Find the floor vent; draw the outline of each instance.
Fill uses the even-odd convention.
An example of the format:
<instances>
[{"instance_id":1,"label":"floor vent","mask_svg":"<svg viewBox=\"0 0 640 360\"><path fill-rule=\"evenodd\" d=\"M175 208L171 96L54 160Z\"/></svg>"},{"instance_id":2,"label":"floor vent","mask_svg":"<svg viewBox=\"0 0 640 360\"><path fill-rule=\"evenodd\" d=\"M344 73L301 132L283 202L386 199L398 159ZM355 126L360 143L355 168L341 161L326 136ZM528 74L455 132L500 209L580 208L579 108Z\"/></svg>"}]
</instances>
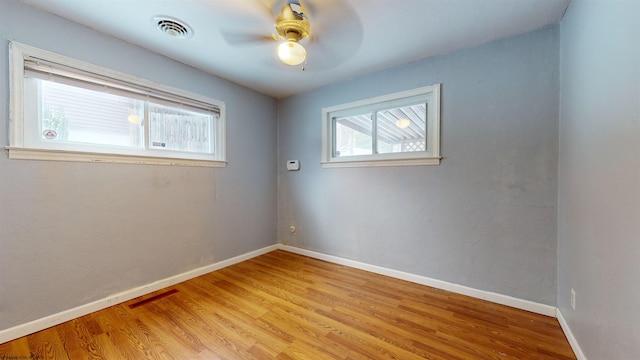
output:
<instances>
[{"instance_id":1,"label":"floor vent","mask_svg":"<svg viewBox=\"0 0 640 360\"><path fill-rule=\"evenodd\" d=\"M129 309L134 309L138 307L146 304L163 298L174 294L179 292L178 290L174 289L158 294L149 298L145 299L129 305Z\"/></svg>"}]
</instances>

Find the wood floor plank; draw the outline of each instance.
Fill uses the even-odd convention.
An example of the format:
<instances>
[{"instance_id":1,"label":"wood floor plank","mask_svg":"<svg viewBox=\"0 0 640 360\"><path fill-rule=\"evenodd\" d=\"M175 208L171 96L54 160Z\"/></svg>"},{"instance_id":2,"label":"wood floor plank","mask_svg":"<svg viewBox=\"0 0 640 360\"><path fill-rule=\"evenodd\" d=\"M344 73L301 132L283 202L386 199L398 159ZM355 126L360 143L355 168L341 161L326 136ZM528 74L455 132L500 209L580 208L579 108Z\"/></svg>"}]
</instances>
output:
<instances>
[{"instance_id":1,"label":"wood floor plank","mask_svg":"<svg viewBox=\"0 0 640 360\"><path fill-rule=\"evenodd\" d=\"M106 337L99 337L106 340L105 347L109 347L112 352L115 347L118 358L127 359L134 359L138 358L151 359L157 358L168 359L172 359L165 344L142 322L128 313L127 308L121 305L110 308L111 311L103 311L98 313L97 319L102 324L102 328L106 329ZM140 354L144 354L143 358Z\"/></svg>"},{"instance_id":2,"label":"wood floor plank","mask_svg":"<svg viewBox=\"0 0 640 360\"><path fill-rule=\"evenodd\" d=\"M101 346L93 346L89 344L89 341L94 342L95 337L91 336L90 341L88 337L87 338L88 332L83 326L81 320L77 319L64 323L57 327L57 333L66 352L71 359L82 357L82 354L86 352L92 353L94 358L96 357L94 349Z\"/></svg>"},{"instance_id":3,"label":"wood floor plank","mask_svg":"<svg viewBox=\"0 0 640 360\"><path fill-rule=\"evenodd\" d=\"M295 340L293 336L286 334L261 320L262 319L252 317L240 311L235 307L227 307L218 303L207 297L199 296L190 296L187 300L187 305L198 311L205 318L210 322L218 324L224 324L224 327L230 330L230 333L237 334L240 336L252 338L258 343L267 344L274 352L280 352ZM192 283L185 283L180 285L199 295L206 294L196 287L192 287Z\"/></svg>"},{"instance_id":4,"label":"wood floor plank","mask_svg":"<svg viewBox=\"0 0 640 360\"><path fill-rule=\"evenodd\" d=\"M24 337L14 341L5 343L0 345L0 359L7 359L18 358L26 354L30 354L29 344L26 337Z\"/></svg>"},{"instance_id":5,"label":"wood floor plank","mask_svg":"<svg viewBox=\"0 0 640 360\"><path fill-rule=\"evenodd\" d=\"M0 345L0 358L23 357L49 359L327 359L353 360L374 359L432 359L437 360L466 359L512 359L569 360L576 359L556 319L360 270L278 250L141 297Z\"/></svg>"},{"instance_id":6,"label":"wood floor plank","mask_svg":"<svg viewBox=\"0 0 640 360\"><path fill-rule=\"evenodd\" d=\"M29 345L31 356L41 359L66 359L73 360L65 350L60 338L57 335L58 327L49 334L40 332L26 336ZM95 353L91 352L86 352L87 358L92 359L96 358Z\"/></svg>"},{"instance_id":7,"label":"wood floor plank","mask_svg":"<svg viewBox=\"0 0 640 360\"><path fill-rule=\"evenodd\" d=\"M317 309L329 310L332 308L323 303L313 301L306 296L306 289L314 286L313 283L302 285L291 282L284 281L282 277L278 277L278 273L274 273L268 269L251 270L240 267L234 268L225 273L227 276L232 277L237 281L242 281L261 292L305 308L310 311L314 311Z\"/></svg>"}]
</instances>

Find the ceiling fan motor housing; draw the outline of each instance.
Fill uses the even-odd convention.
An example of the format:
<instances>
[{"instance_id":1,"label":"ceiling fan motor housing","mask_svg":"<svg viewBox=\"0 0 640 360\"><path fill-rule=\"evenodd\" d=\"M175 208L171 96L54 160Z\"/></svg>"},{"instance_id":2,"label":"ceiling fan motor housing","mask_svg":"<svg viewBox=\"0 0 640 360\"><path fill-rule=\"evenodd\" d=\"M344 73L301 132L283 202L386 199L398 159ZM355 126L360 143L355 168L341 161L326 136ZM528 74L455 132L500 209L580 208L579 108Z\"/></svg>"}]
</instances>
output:
<instances>
[{"instance_id":1,"label":"ceiling fan motor housing","mask_svg":"<svg viewBox=\"0 0 640 360\"><path fill-rule=\"evenodd\" d=\"M276 30L279 35L291 41L297 41L309 37L310 25L306 17L300 15L294 12L288 4L283 7L280 15L277 19L276 24Z\"/></svg>"}]
</instances>

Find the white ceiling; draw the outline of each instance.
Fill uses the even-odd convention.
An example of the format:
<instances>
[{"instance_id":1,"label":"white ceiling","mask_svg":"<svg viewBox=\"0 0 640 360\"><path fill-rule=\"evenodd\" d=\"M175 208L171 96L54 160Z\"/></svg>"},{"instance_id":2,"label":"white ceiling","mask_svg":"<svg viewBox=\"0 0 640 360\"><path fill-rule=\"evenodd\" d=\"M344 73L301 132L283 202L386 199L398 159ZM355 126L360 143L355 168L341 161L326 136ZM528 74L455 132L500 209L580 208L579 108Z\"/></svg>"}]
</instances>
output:
<instances>
[{"instance_id":1,"label":"white ceiling","mask_svg":"<svg viewBox=\"0 0 640 360\"><path fill-rule=\"evenodd\" d=\"M300 42L307 48L307 63L303 72L300 66L291 67L278 62L276 54L277 41L254 41L260 37L267 37L275 33L275 19L283 0L20 0L25 3L127 41L194 67L278 98L305 91L386 68L498 39L523 33L557 23L561 20L570 0L300 0L309 18L314 39ZM156 15L172 16L188 24L195 31L191 39L172 38L156 29L152 19Z\"/></svg>"}]
</instances>

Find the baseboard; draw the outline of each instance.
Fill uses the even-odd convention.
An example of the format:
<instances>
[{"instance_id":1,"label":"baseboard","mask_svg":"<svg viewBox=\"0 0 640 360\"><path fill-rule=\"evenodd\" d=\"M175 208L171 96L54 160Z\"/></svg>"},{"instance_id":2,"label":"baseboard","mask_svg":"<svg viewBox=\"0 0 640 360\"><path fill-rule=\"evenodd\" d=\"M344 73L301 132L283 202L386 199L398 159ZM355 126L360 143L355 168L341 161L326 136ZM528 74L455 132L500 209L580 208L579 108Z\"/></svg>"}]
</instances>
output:
<instances>
[{"instance_id":1,"label":"baseboard","mask_svg":"<svg viewBox=\"0 0 640 360\"><path fill-rule=\"evenodd\" d=\"M138 287L86 304L51 315L20 325L0 331L0 343L7 342L21 337L62 323L88 314L150 293L176 284L232 265L264 254L278 249L279 245L273 245L253 251L225 260L192 270Z\"/></svg>"},{"instance_id":2,"label":"baseboard","mask_svg":"<svg viewBox=\"0 0 640 360\"><path fill-rule=\"evenodd\" d=\"M445 290L504 305L552 317L556 316L556 307L548 305L512 297L505 295L473 288L427 277L413 274L369 264L325 254L286 245L279 244L277 248L290 252L302 255L371 272L396 278L440 289Z\"/></svg>"},{"instance_id":3,"label":"baseboard","mask_svg":"<svg viewBox=\"0 0 640 360\"><path fill-rule=\"evenodd\" d=\"M587 360L579 345L568 324L561 313L560 309L557 309L556 313L556 317L567 338L568 341L578 360Z\"/></svg>"},{"instance_id":4,"label":"baseboard","mask_svg":"<svg viewBox=\"0 0 640 360\"><path fill-rule=\"evenodd\" d=\"M552 306L468 287L435 279L347 259L290 246L280 244L276 244L228 259L218 262L132 289L86 304L20 325L0 331L0 343L7 342L21 337L106 308L150 293L229 266L267 253L277 249L363 270L457 293L536 313L549 316L557 317L574 351L579 360L586 360L570 330L557 308Z\"/></svg>"}]
</instances>

